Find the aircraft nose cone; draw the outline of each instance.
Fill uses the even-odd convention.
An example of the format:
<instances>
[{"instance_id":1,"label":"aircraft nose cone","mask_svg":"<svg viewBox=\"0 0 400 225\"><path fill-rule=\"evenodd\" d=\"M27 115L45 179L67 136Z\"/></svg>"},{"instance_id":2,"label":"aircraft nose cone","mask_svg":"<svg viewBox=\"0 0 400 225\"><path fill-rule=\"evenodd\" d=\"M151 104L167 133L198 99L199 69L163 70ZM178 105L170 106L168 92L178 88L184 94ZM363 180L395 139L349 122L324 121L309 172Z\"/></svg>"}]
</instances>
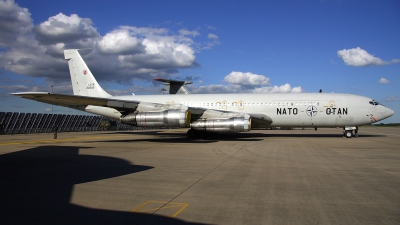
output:
<instances>
[{"instance_id":1,"label":"aircraft nose cone","mask_svg":"<svg viewBox=\"0 0 400 225\"><path fill-rule=\"evenodd\" d=\"M387 118L393 115L394 113L395 112L391 109L387 107L386 108L383 115L384 115L384 118Z\"/></svg>"},{"instance_id":2,"label":"aircraft nose cone","mask_svg":"<svg viewBox=\"0 0 400 225\"><path fill-rule=\"evenodd\" d=\"M394 116L394 111L393 110L388 108L387 113L388 111L388 117L392 116L393 114Z\"/></svg>"}]
</instances>

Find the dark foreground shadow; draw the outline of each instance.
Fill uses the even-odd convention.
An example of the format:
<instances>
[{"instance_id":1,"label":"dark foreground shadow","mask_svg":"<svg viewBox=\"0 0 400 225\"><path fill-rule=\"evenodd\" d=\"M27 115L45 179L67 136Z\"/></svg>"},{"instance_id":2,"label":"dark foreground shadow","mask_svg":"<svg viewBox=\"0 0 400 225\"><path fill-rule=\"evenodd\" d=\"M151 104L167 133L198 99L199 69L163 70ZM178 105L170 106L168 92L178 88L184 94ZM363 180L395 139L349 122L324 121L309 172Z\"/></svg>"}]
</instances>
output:
<instances>
[{"instance_id":1,"label":"dark foreground shadow","mask_svg":"<svg viewBox=\"0 0 400 225\"><path fill-rule=\"evenodd\" d=\"M0 156L0 224L7 224L196 224L168 217L142 213L136 213L96 209L79 206L70 203L72 191L75 184L105 179L139 172L154 168L148 166L132 165L127 161L121 159L109 157L88 155L79 155L79 147L57 146L44 146L6 154Z\"/></svg>"},{"instance_id":2,"label":"dark foreground shadow","mask_svg":"<svg viewBox=\"0 0 400 225\"><path fill-rule=\"evenodd\" d=\"M282 131L271 130L259 132L258 133L256 129L252 132L230 133L220 133L215 136L200 138L191 139L187 138L186 133L165 132L169 130L167 129L163 130L151 130L127 132L114 132L120 134L143 135L151 135L155 138L149 138L126 140L104 141L107 142L131 142L146 141L150 142L173 143L212 143L222 141L261 141L269 137L314 137L335 138L339 138L343 137L342 131L340 130L336 133L326 133L322 130L315 131L304 131L304 133L294 133L288 130L287 133L282 133ZM358 137L362 138L371 137L383 137L386 135L360 133ZM103 133L106 134L112 134L110 133Z\"/></svg>"}]
</instances>

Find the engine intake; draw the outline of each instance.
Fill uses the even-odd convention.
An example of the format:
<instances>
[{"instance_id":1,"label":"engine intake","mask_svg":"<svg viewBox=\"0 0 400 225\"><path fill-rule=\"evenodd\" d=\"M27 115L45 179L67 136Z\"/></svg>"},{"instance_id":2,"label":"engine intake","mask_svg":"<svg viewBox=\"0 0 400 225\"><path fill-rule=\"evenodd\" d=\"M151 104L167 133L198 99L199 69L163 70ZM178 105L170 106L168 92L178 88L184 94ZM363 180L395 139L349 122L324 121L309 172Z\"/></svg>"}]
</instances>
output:
<instances>
[{"instance_id":1,"label":"engine intake","mask_svg":"<svg viewBox=\"0 0 400 225\"><path fill-rule=\"evenodd\" d=\"M133 125L141 127L166 127L171 128L176 127L180 127L182 128L190 126L191 112L186 109L172 109L174 110L152 111L140 112L136 112L129 114L125 116L120 119L122 123Z\"/></svg>"},{"instance_id":2,"label":"engine intake","mask_svg":"<svg viewBox=\"0 0 400 225\"><path fill-rule=\"evenodd\" d=\"M251 129L251 121L250 116L247 116L243 117L234 117L226 119L202 119L195 121L191 124L191 128L197 130L207 131L212 132L220 132L218 133L227 132L239 132L250 131Z\"/></svg>"}]
</instances>

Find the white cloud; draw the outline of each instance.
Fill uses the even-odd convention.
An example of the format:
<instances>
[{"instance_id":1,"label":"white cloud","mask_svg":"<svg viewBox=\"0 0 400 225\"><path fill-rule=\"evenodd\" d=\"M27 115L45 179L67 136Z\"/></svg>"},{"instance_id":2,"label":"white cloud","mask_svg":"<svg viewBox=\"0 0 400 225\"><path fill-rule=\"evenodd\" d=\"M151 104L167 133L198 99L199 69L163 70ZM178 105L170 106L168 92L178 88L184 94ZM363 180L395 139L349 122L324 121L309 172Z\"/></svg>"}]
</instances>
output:
<instances>
[{"instance_id":1,"label":"white cloud","mask_svg":"<svg viewBox=\"0 0 400 225\"><path fill-rule=\"evenodd\" d=\"M279 86L273 86L254 88L246 88L240 85L236 84L230 84L226 85L211 85L196 87L188 87L190 92L194 94L221 93L299 93L303 92L302 88L300 86L292 88L290 84L286 84Z\"/></svg>"},{"instance_id":2,"label":"white cloud","mask_svg":"<svg viewBox=\"0 0 400 225\"><path fill-rule=\"evenodd\" d=\"M291 85L287 83L288 84L280 85L282 86L265 87L257 88L252 91L254 93L299 93L303 92L302 88L300 86L292 88L291 89Z\"/></svg>"},{"instance_id":3,"label":"white cloud","mask_svg":"<svg viewBox=\"0 0 400 225\"><path fill-rule=\"evenodd\" d=\"M218 36L214 34L210 33L208 35L209 40L210 39L218 39Z\"/></svg>"},{"instance_id":4,"label":"white cloud","mask_svg":"<svg viewBox=\"0 0 400 225\"><path fill-rule=\"evenodd\" d=\"M207 29L214 30L216 30L216 27L214 26L207 25L207 27L206 25Z\"/></svg>"},{"instance_id":5,"label":"white cloud","mask_svg":"<svg viewBox=\"0 0 400 225\"><path fill-rule=\"evenodd\" d=\"M383 78L381 78L378 82L382 84L389 84L390 83L387 79Z\"/></svg>"},{"instance_id":6,"label":"white cloud","mask_svg":"<svg viewBox=\"0 0 400 225\"><path fill-rule=\"evenodd\" d=\"M207 38L211 40L210 41L205 43L204 47L201 48L204 49L210 49L214 47L215 46L220 44L219 39L220 38L216 35L211 33L209 33L207 37Z\"/></svg>"},{"instance_id":7,"label":"white cloud","mask_svg":"<svg viewBox=\"0 0 400 225\"><path fill-rule=\"evenodd\" d=\"M125 56L121 54L118 58L122 65L132 69L149 69L153 70L166 69L182 68L194 66L196 63L196 57L194 54L194 50L188 45L184 43L180 43L176 41L176 39L169 37L151 37L145 38L142 42L143 46L145 46L143 54L133 54Z\"/></svg>"},{"instance_id":8,"label":"white cloud","mask_svg":"<svg viewBox=\"0 0 400 225\"><path fill-rule=\"evenodd\" d=\"M0 1L0 46L4 46L8 47L15 46L16 42L22 44L25 38L25 35L29 34L33 27L33 23L29 13L28 9L19 7L13 0L8 0L4 1Z\"/></svg>"},{"instance_id":9,"label":"white cloud","mask_svg":"<svg viewBox=\"0 0 400 225\"><path fill-rule=\"evenodd\" d=\"M103 37L97 42L97 48L101 53L108 54L118 54L122 55L129 54L134 54L143 53L145 46L143 45L141 40L136 37L130 35L128 30L119 29L121 30L115 30L107 34Z\"/></svg>"},{"instance_id":10,"label":"white cloud","mask_svg":"<svg viewBox=\"0 0 400 225\"><path fill-rule=\"evenodd\" d=\"M163 28L121 26L103 36L98 33L97 29L90 18L82 18L75 14L68 16L60 13L34 26L28 9L19 7L14 1L9 1L0 0L0 46L12 47L0 52L0 68L19 74L36 77L44 77L49 82L55 83L70 82L68 65L63 55L63 50L74 48L82 49L89 48L90 50L81 51L82 56L99 82L108 81L129 84L134 80L144 80L151 81L153 77L169 77L178 74L179 69L198 66L195 54L195 46L209 45L208 41L202 44L196 43L192 38L199 35L199 32L183 29L177 34Z\"/></svg>"},{"instance_id":11,"label":"white cloud","mask_svg":"<svg viewBox=\"0 0 400 225\"><path fill-rule=\"evenodd\" d=\"M29 91L50 91L49 85L54 83L54 93L71 93L71 86L68 65L63 55L63 50L73 48L91 48L80 53L100 83L107 81L125 84L131 84L136 80L143 80L150 81L155 77L169 77L177 75L179 69L198 66L195 53L200 49L209 49L219 44L219 36L210 32L207 37L208 41L201 43L196 43L194 38L201 35L197 30L182 29L175 33L163 28L125 26L121 26L103 35L99 33L90 18L82 18L75 14L68 16L60 13L34 26L29 10L18 6L13 0L0 0L0 46L12 47L0 52L0 68L19 74L35 77L46 77L47 84L10 85L1 84L6 92ZM270 79L262 75L234 71L223 78L227 85L205 85L198 87L189 87L192 93L239 93L302 92L301 86L292 88L289 84L278 86L270 86ZM121 90L127 93L135 92L160 93L153 87L141 87L132 85L135 90L131 89ZM118 90L109 90L116 93L122 92ZM215 26L207 28L215 30ZM203 84L200 78L199 85Z\"/></svg>"},{"instance_id":12,"label":"white cloud","mask_svg":"<svg viewBox=\"0 0 400 225\"><path fill-rule=\"evenodd\" d=\"M40 43L45 44L53 44L69 42L87 38L96 38L100 36L93 24L90 18L82 18L75 14L71 14L70 17L60 13L58 15L51 17L46 21L37 26L34 27L33 31Z\"/></svg>"},{"instance_id":13,"label":"white cloud","mask_svg":"<svg viewBox=\"0 0 400 225\"><path fill-rule=\"evenodd\" d=\"M233 71L223 79L223 81L228 83L235 84L244 85L257 86L264 85L268 85L270 84L270 80L269 78L262 75L254 74L249 72L245 72L247 73Z\"/></svg>"},{"instance_id":14,"label":"white cloud","mask_svg":"<svg viewBox=\"0 0 400 225\"><path fill-rule=\"evenodd\" d=\"M185 36L192 36L194 37L200 35L200 34L199 32L195 30L191 31L186 29L182 29L178 32L182 35Z\"/></svg>"},{"instance_id":15,"label":"white cloud","mask_svg":"<svg viewBox=\"0 0 400 225\"><path fill-rule=\"evenodd\" d=\"M380 59L370 54L365 50L364 50L359 47L356 48L339 50L337 53L339 58L340 58L344 61L346 65L353 66L361 66L382 65L387 65L391 63L396 63L400 62L400 60L398 59L393 59L391 62L387 62Z\"/></svg>"},{"instance_id":16,"label":"white cloud","mask_svg":"<svg viewBox=\"0 0 400 225\"><path fill-rule=\"evenodd\" d=\"M389 62L393 64L400 63L400 59L393 59Z\"/></svg>"},{"instance_id":17,"label":"white cloud","mask_svg":"<svg viewBox=\"0 0 400 225\"><path fill-rule=\"evenodd\" d=\"M382 101L384 102L393 102L400 101L400 96L397 96L393 95L389 97L387 97L387 98Z\"/></svg>"},{"instance_id":18,"label":"white cloud","mask_svg":"<svg viewBox=\"0 0 400 225\"><path fill-rule=\"evenodd\" d=\"M240 85L237 85L232 84L228 85L210 85L197 87L191 88L190 87L188 88L191 93L196 94L203 94L214 93L212 94L221 93L241 93L243 92Z\"/></svg>"},{"instance_id":19,"label":"white cloud","mask_svg":"<svg viewBox=\"0 0 400 225\"><path fill-rule=\"evenodd\" d=\"M18 92L29 91L29 87L28 87L24 85L1 85L0 88L1 89L7 90L7 92Z\"/></svg>"},{"instance_id":20,"label":"white cloud","mask_svg":"<svg viewBox=\"0 0 400 225\"><path fill-rule=\"evenodd\" d=\"M193 93L297 93L304 92L300 86L292 88L290 84L286 84L279 86L270 86L270 79L262 75L254 74L250 72L245 72L247 73L233 71L229 75L225 76L223 81L228 83L228 85L210 85L190 88L189 85L189 90Z\"/></svg>"}]
</instances>

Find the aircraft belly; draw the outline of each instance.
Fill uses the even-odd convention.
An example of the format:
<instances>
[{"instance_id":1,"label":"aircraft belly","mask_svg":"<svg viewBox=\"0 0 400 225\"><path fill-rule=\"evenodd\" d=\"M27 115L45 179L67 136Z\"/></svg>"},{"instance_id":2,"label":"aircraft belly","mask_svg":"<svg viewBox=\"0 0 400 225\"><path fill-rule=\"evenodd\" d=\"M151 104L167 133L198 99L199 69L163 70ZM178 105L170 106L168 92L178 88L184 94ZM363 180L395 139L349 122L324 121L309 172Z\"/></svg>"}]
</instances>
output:
<instances>
[{"instance_id":1,"label":"aircraft belly","mask_svg":"<svg viewBox=\"0 0 400 225\"><path fill-rule=\"evenodd\" d=\"M351 116L337 116L336 118L336 122L337 126L346 126L353 125L354 123L354 118Z\"/></svg>"},{"instance_id":2,"label":"aircraft belly","mask_svg":"<svg viewBox=\"0 0 400 225\"><path fill-rule=\"evenodd\" d=\"M273 120L273 124L272 122L271 126L292 126L290 127L302 126L306 124L304 120L303 122L300 118L301 117L293 116L280 116L282 117L274 118Z\"/></svg>"}]
</instances>

